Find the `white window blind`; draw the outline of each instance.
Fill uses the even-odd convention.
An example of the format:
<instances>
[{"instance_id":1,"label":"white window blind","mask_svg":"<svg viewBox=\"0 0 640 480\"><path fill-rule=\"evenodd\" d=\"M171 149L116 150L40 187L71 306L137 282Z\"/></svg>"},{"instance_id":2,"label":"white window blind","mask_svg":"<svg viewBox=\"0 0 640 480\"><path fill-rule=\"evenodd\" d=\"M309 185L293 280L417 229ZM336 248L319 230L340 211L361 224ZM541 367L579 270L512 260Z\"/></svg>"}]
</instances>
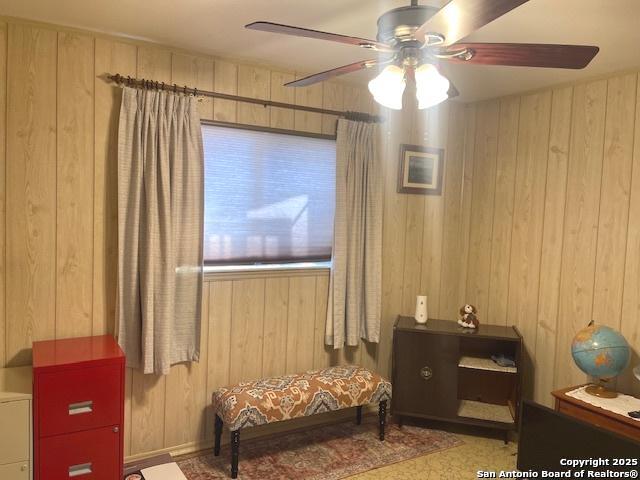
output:
<instances>
[{"instance_id":1,"label":"white window blind","mask_svg":"<svg viewBox=\"0 0 640 480\"><path fill-rule=\"evenodd\" d=\"M287 134L203 125L205 168L204 263L211 265L294 262L328 260L331 255L335 198L335 141Z\"/></svg>"}]
</instances>

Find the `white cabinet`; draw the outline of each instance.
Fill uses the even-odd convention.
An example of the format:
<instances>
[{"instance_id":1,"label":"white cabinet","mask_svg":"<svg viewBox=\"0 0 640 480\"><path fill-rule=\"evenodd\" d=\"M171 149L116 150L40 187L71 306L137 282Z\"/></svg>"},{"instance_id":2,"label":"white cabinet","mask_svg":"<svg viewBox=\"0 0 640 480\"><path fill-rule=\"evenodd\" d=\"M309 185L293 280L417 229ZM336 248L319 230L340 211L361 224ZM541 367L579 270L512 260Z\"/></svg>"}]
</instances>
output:
<instances>
[{"instance_id":1,"label":"white cabinet","mask_svg":"<svg viewBox=\"0 0 640 480\"><path fill-rule=\"evenodd\" d=\"M31 388L32 382L31 367L20 367L0 369L0 480L30 480L32 476L32 410Z\"/></svg>"},{"instance_id":2,"label":"white cabinet","mask_svg":"<svg viewBox=\"0 0 640 480\"><path fill-rule=\"evenodd\" d=\"M3 480L29 480L31 477L30 469L30 465L29 461L25 461L4 465L0 465L0 478Z\"/></svg>"}]
</instances>

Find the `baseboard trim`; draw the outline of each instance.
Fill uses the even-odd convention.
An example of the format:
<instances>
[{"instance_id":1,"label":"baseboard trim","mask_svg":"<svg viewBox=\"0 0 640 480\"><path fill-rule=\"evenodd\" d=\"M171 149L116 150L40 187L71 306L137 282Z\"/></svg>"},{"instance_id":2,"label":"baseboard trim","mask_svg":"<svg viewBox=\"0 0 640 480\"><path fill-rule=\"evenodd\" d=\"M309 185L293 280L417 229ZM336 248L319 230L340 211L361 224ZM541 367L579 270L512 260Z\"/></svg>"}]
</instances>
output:
<instances>
[{"instance_id":1,"label":"baseboard trim","mask_svg":"<svg viewBox=\"0 0 640 480\"><path fill-rule=\"evenodd\" d=\"M208 440L206 441L201 441L191 442L180 445L165 448L141 453L128 456L125 457L125 464L168 453L173 457L187 454L211 448L213 448L213 440Z\"/></svg>"}]
</instances>

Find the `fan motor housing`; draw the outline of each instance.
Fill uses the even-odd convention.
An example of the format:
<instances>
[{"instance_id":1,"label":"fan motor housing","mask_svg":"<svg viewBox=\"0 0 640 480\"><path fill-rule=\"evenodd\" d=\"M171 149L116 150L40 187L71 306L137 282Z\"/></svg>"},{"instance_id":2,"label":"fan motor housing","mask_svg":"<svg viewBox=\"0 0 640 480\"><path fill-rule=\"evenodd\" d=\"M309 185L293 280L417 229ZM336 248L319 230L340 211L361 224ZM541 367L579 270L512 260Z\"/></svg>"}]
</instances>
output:
<instances>
[{"instance_id":1,"label":"fan motor housing","mask_svg":"<svg viewBox=\"0 0 640 480\"><path fill-rule=\"evenodd\" d=\"M419 46L421 43L413 39L413 33L424 23L440 10L439 8L421 5L396 8L389 11L380 16L377 22L378 29L377 38L378 41L393 46L405 45L410 46Z\"/></svg>"}]
</instances>

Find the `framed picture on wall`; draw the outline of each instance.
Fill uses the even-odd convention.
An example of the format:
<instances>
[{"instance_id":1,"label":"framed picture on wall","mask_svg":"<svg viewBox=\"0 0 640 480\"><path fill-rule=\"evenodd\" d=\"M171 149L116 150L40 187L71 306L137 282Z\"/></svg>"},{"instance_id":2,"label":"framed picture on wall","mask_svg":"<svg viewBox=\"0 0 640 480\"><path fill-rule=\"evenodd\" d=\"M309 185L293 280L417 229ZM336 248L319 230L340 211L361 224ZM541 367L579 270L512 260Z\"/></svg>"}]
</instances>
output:
<instances>
[{"instance_id":1,"label":"framed picture on wall","mask_svg":"<svg viewBox=\"0 0 640 480\"><path fill-rule=\"evenodd\" d=\"M398 193L405 193L429 195L441 195L442 191L442 187L444 152L443 149L421 146L401 144L399 163L398 188Z\"/></svg>"}]
</instances>

